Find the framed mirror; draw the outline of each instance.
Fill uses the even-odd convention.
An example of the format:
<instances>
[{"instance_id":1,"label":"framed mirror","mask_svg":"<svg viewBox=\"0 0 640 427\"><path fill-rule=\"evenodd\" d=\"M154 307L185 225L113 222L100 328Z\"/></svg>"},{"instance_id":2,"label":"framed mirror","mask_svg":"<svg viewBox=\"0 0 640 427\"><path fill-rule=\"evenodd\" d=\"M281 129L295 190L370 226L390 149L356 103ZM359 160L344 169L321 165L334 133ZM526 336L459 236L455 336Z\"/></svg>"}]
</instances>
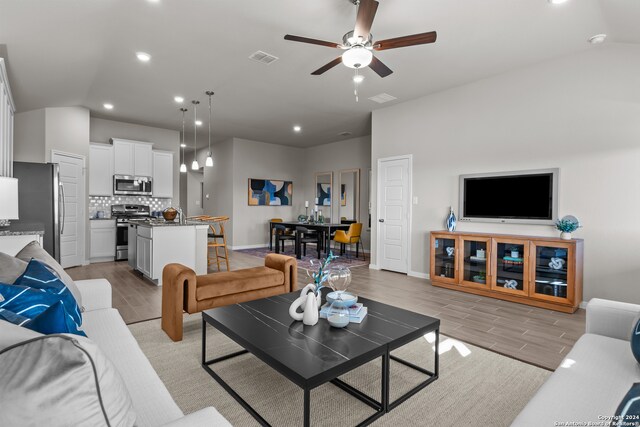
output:
<instances>
[{"instance_id":1,"label":"framed mirror","mask_svg":"<svg viewBox=\"0 0 640 427\"><path fill-rule=\"evenodd\" d=\"M360 212L360 169L348 169L339 171L339 200L338 209L340 222L347 221L359 222Z\"/></svg>"},{"instance_id":2,"label":"framed mirror","mask_svg":"<svg viewBox=\"0 0 640 427\"><path fill-rule=\"evenodd\" d=\"M324 206L331 207L331 196L333 183L332 180L333 175L332 172L319 172L315 174L316 181L316 185L315 206Z\"/></svg>"}]
</instances>

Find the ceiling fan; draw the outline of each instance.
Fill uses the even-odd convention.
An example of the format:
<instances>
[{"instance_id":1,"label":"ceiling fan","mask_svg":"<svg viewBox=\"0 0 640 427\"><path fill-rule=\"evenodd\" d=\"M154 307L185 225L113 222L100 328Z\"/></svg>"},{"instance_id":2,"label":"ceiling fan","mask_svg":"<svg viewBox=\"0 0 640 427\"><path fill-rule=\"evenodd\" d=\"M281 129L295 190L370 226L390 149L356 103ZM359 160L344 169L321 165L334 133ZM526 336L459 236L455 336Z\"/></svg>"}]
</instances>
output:
<instances>
[{"instance_id":1,"label":"ceiling fan","mask_svg":"<svg viewBox=\"0 0 640 427\"><path fill-rule=\"evenodd\" d=\"M287 34L283 39L287 40L336 48L345 50L343 54L310 74L315 75L320 75L341 63L350 68L359 69L368 66L382 78L394 72L373 55L373 50L378 51L431 43L436 41L437 35L435 31L373 42L370 31L379 3L375 0L351 0L358 8L355 28L344 35L342 44Z\"/></svg>"}]
</instances>

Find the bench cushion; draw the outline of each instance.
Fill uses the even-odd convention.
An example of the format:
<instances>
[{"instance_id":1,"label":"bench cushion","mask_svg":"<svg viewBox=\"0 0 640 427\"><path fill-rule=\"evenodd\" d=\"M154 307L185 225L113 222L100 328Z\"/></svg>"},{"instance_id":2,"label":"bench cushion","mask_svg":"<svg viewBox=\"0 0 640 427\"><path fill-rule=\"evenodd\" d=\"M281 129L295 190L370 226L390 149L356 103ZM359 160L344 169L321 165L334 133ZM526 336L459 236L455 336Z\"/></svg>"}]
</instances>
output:
<instances>
[{"instance_id":1,"label":"bench cushion","mask_svg":"<svg viewBox=\"0 0 640 427\"><path fill-rule=\"evenodd\" d=\"M267 267L262 266L252 268L228 272L223 272L197 277L196 301L201 301L222 296L258 290L282 285L284 282L284 272Z\"/></svg>"}]
</instances>

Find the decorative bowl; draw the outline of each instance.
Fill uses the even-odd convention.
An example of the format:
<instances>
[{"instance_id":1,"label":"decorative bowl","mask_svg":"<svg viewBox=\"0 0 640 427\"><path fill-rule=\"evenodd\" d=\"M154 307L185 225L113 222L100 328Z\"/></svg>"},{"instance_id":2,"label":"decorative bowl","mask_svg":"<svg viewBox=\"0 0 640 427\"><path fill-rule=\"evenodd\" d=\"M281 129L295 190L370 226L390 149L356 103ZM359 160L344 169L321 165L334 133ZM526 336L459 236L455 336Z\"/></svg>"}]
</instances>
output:
<instances>
[{"instance_id":1,"label":"decorative bowl","mask_svg":"<svg viewBox=\"0 0 640 427\"><path fill-rule=\"evenodd\" d=\"M329 316L328 316L327 320L330 325L331 326L337 328L342 328L346 327L349 323L349 316L346 316L338 314L333 314Z\"/></svg>"},{"instance_id":2,"label":"decorative bowl","mask_svg":"<svg viewBox=\"0 0 640 427\"><path fill-rule=\"evenodd\" d=\"M178 212L175 208L171 207L170 207L166 209L161 213L166 221L171 221L175 220L176 216L177 216Z\"/></svg>"},{"instance_id":3,"label":"decorative bowl","mask_svg":"<svg viewBox=\"0 0 640 427\"><path fill-rule=\"evenodd\" d=\"M333 304L338 307L350 307L357 303L358 297L349 293L344 292L340 291L336 291L326 294L326 300L329 304ZM338 298L340 292L342 295L341 302Z\"/></svg>"}]
</instances>

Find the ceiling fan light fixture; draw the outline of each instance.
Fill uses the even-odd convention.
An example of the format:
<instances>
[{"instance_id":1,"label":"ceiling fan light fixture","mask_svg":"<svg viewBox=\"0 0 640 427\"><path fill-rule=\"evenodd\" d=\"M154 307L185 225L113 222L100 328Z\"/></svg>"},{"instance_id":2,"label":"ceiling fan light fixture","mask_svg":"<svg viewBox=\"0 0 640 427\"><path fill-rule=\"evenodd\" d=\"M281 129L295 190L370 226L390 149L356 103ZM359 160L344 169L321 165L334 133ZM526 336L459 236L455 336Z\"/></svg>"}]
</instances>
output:
<instances>
[{"instance_id":1,"label":"ceiling fan light fixture","mask_svg":"<svg viewBox=\"0 0 640 427\"><path fill-rule=\"evenodd\" d=\"M353 76L353 81L358 84L363 82L365 78L364 75L360 74L357 74Z\"/></svg>"},{"instance_id":2,"label":"ceiling fan light fixture","mask_svg":"<svg viewBox=\"0 0 640 427\"><path fill-rule=\"evenodd\" d=\"M371 51L362 46L355 46L345 51L342 55L342 61L346 67L357 69L365 67L369 65L373 59L373 55Z\"/></svg>"}]
</instances>

